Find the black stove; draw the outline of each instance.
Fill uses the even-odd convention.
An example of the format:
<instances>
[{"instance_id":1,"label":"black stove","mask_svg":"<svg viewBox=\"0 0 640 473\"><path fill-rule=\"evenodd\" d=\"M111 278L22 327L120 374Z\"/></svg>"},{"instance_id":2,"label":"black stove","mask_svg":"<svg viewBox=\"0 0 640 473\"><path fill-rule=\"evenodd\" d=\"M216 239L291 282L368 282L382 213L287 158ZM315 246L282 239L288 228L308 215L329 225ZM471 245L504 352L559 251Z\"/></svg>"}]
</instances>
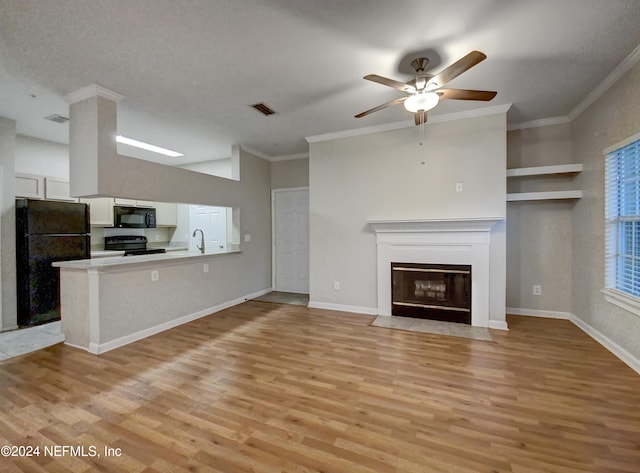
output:
<instances>
[{"instance_id":1,"label":"black stove","mask_svg":"<svg viewBox=\"0 0 640 473\"><path fill-rule=\"evenodd\" d=\"M146 236L134 235L118 235L116 236L111 236L105 237L105 243L104 248L105 250L124 251L124 256L129 256L149 254L165 253L167 250L160 248L147 249L147 244L148 240Z\"/></svg>"}]
</instances>

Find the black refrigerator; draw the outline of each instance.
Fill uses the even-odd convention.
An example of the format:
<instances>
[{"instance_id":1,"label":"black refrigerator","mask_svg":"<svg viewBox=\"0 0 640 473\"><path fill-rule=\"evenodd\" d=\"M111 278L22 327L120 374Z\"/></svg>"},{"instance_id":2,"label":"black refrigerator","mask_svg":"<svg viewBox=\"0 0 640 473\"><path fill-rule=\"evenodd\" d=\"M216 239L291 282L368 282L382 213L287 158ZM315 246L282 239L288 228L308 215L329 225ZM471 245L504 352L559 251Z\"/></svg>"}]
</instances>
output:
<instances>
[{"instance_id":1,"label":"black refrigerator","mask_svg":"<svg viewBox=\"0 0 640 473\"><path fill-rule=\"evenodd\" d=\"M53 262L90 258L90 230L89 209L88 204L28 199L16 199L16 253L18 326L33 326L60 319L59 269L52 266Z\"/></svg>"}]
</instances>

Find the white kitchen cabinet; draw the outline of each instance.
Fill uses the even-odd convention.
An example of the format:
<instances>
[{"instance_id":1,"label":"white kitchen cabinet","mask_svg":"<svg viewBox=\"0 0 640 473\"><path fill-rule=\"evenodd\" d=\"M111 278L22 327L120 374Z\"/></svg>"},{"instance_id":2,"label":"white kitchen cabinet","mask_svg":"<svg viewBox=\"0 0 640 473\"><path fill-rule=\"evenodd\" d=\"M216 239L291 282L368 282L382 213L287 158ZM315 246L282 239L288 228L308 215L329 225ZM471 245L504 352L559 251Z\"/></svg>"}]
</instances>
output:
<instances>
[{"instance_id":1,"label":"white kitchen cabinet","mask_svg":"<svg viewBox=\"0 0 640 473\"><path fill-rule=\"evenodd\" d=\"M135 206L136 204L136 200L132 199L118 198L114 198L114 204L116 205L131 206Z\"/></svg>"},{"instance_id":2,"label":"white kitchen cabinet","mask_svg":"<svg viewBox=\"0 0 640 473\"><path fill-rule=\"evenodd\" d=\"M149 207L153 208L156 204L155 202L143 200L128 199L122 198L115 198L114 201L115 205L129 206L138 207Z\"/></svg>"},{"instance_id":3,"label":"white kitchen cabinet","mask_svg":"<svg viewBox=\"0 0 640 473\"><path fill-rule=\"evenodd\" d=\"M15 173L15 196L20 197L36 199L43 199L45 196L44 176L22 173Z\"/></svg>"},{"instance_id":4,"label":"white kitchen cabinet","mask_svg":"<svg viewBox=\"0 0 640 473\"><path fill-rule=\"evenodd\" d=\"M90 223L92 226L105 227L113 227L114 223L114 217L113 212L114 202L114 198L81 198L80 202L90 204Z\"/></svg>"},{"instance_id":5,"label":"white kitchen cabinet","mask_svg":"<svg viewBox=\"0 0 640 473\"><path fill-rule=\"evenodd\" d=\"M84 198L79 201L90 204L90 221L92 226L107 227L113 227L114 223L113 209L114 205L123 205L156 208L156 226L170 226L175 227L177 224L177 205L174 203L165 203L133 200L118 198L96 198L86 199Z\"/></svg>"},{"instance_id":6,"label":"white kitchen cabinet","mask_svg":"<svg viewBox=\"0 0 640 473\"><path fill-rule=\"evenodd\" d=\"M174 227L177 226L177 204L171 203L155 202L156 214L156 226L170 226Z\"/></svg>"},{"instance_id":7,"label":"white kitchen cabinet","mask_svg":"<svg viewBox=\"0 0 640 473\"><path fill-rule=\"evenodd\" d=\"M22 197L34 199L43 199L67 201L77 202L79 200L70 196L70 184L68 180L62 178L23 173L15 173L15 193L16 197Z\"/></svg>"},{"instance_id":8,"label":"white kitchen cabinet","mask_svg":"<svg viewBox=\"0 0 640 473\"><path fill-rule=\"evenodd\" d=\"M71 197L70 192L70 184L68 180L54 177L49 177L45 176L44 181L45 195L45 199L77 202L78 198Z\"/></svg>"}]
</instances>

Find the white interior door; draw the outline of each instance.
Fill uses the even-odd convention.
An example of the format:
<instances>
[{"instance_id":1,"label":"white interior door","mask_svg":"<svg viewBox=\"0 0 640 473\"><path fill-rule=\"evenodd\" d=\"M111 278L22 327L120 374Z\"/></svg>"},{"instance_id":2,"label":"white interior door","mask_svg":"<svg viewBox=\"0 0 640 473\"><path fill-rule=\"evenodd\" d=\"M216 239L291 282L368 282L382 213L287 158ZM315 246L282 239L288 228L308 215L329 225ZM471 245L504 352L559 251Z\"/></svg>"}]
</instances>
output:
<instances>
[{"instance_id":1,"label":"white interior door","mask_svg":"<svg viewBox=\"0 0 640 473\"><path fill-rule=\"evenodd\" d=\"M274 290L278 291L309 294L309 193L308 188L273 190L273 236Z\"/></svg>"},{"instance_id":2,"label":"white interior door","mask_svg":"<svg viewBox=\"0 0 640 473\"><path fill-rule=\"evenodd\" d=\"M200 245L201 237L200 232L194 237L192 236L195 229L201 229L204 233L206 252L222 251L226 250L227 244L227 224L226 213L227 209L224 207L217 207L198 205L190 205L190 228L189 251L199 251L195 244Z\"/></svg>"}]
</instances>

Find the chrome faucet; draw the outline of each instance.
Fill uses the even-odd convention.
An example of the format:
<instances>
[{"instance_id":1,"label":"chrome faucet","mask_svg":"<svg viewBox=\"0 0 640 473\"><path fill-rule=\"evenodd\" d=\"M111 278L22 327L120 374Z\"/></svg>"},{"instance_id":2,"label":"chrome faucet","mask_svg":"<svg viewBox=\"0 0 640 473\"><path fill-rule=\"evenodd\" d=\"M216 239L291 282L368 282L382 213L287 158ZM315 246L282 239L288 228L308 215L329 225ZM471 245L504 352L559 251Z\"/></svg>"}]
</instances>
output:
<instances>
[{"instance_id":1,"label":"chrome faucet","mask_svg":"<svg viewBox=\"0 0 640 473\"><path fill-rule=\"evenodd\" d=\"M200 250L201 254L204 254L205 253L205 249L204 234L203 230L199 229L195 229L192 236L195 237L197 232L200 232L201 236L201 244L199 247L197 243L196 242L196 247Z\"/></svg>"}]
</instances>

